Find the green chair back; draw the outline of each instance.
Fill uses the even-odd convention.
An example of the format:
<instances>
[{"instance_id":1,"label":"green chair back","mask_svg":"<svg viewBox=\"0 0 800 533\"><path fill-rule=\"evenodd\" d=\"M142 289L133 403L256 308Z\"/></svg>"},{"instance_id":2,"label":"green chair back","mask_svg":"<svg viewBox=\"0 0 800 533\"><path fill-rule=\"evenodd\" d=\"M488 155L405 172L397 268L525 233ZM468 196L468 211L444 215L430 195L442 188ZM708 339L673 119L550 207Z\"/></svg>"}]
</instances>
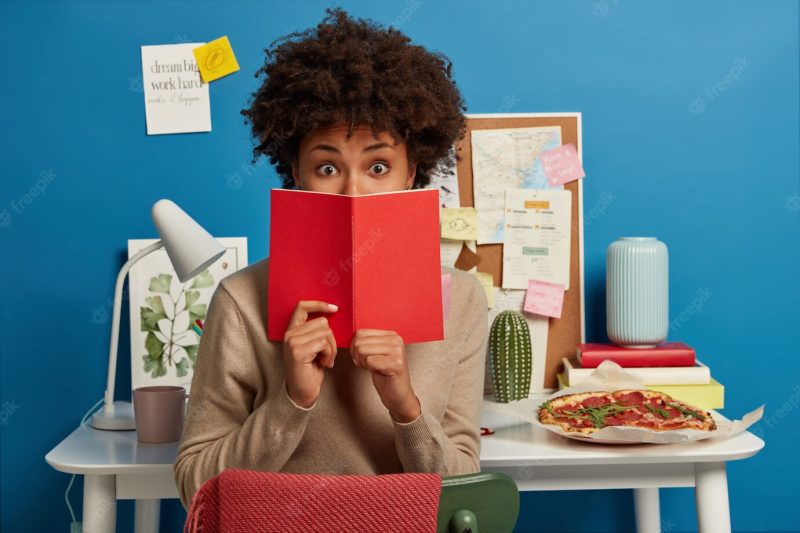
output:
<instances>
[{"instance_id":1,"label":"green chair back","mask_svg":"<svg viewBox=\"0 0 800 533\"><path fill-rule=\"evenodd\" d=\"M513 532L519 513L519 493L515 481L505 474L489 472L481 472L467 475L443 477L437 522L437 533L498 533Z\"/></svg>"}]
</instances>

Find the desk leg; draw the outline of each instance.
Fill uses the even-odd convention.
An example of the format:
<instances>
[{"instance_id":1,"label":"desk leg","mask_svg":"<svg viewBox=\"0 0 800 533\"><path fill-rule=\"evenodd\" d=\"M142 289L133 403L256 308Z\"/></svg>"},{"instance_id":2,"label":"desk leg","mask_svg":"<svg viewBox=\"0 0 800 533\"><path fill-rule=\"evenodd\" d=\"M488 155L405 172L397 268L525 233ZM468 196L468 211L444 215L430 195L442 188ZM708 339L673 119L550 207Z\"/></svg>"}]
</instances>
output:
<instances>
[{"instance_id":1,"label":"desk leg","mask_svg":"<svg viewBox=\"0 0 800 533\"><path fill-rule=\"evenodd\" d=\"M731 533L731 528L728 489L726 471L726 466L724 462L717 463L696 463L695 468L696 494L696 500L698 520L698 529L700 533Z\"/></svg>"},{"instance_id":2,"label":"desk leg","mask_svg":"<svg viewBox=\"0 0 800 533\"><path fill-rule=\"evenodd\" d=\"M160 511L160 499L137 499L135 502L135 525L134 529L135 533L158 533L159 529Z\"/></svg>"},{"instance_id":3,"label":"desk leg","mask_svg":"<svg viewBox=\"0 0 800 533\"><path fill-rule=\"evenodd\" d=\"M83 533L114 533L116 524L116 481L114 475L84 475L84 483L82 529Z\"/></svg>"},{"instance_id":4,"label":"desk leg","mask_svg":"<svg viewBox=\"0 0 800 533\"><path fill-rule=\"evenodd\" d=\"M659 492L659 488L640 488L634 490L634 498L636 521L636 533L660 533L660 513Z\"/></svg>"}]
</instances>

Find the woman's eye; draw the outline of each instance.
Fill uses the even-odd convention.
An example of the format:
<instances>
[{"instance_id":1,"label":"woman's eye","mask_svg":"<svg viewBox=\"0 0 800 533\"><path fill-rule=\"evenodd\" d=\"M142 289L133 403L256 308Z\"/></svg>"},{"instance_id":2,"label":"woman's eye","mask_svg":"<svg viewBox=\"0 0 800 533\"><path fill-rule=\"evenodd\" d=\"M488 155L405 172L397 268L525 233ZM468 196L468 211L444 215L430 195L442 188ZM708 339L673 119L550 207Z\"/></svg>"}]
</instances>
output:
<instances>
[{"instance_id":1,"label":"woman's eye","mask_svg":"<svg viewBox=\"0 0 800 533\"><path fill-rule=\"evenodd\" d=\"M336 170L336 169L333 165L329 164L324 164L317 167L317 172L320 174L328 176L335 174Z\"/></svg>"},{"instance_id":2,"label":"woman's eye","mask_svg":"<svg viewBox=\"0 0 800 533\"><path fill-rule=\"evenodd\" d=\"M372 165L371 169L377 174L381 175L389 172L389 166L383 163L376 163Z\"/></svg>"}]
</instances>

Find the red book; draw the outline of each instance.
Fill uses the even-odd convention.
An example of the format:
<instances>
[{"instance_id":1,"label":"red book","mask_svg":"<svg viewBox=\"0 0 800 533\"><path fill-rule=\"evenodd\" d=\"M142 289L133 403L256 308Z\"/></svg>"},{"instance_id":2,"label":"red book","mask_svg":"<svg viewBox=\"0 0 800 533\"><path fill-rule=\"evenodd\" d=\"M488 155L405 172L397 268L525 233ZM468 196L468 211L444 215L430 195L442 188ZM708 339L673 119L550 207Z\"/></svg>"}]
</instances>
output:
<instances>
[{"instance_id":1,"label":"red book","mask_svg":"<svg viewBox=\"0 0 800 533\"><path fill-rule=\"evenodd\" d=\"M611 360L623 367L690 367L695 365L695 350L683 342L664 342L652 348L635 348L623 347L612 344L590 343L577 345L577 356L582 368L595 368L605 360Z\"/></svg>"},{"instance_id":2,"label":"red book","mask_svg":"<svg viewBox=\"0 0 800 533\"><path fill-rule=\"evenodd\" d=\"M310 312L308 320L326 315L339 348L348 347L356 330L365 328L397 331L406 344L444 339L440 255L439 194L437 189L421 189L356 196L274 188L271 192L271 216L268 291L268 339L282 341L292 314L299 300L320 300L338 305L338 310L330 313Z\"/></svg>"}]
</instances>

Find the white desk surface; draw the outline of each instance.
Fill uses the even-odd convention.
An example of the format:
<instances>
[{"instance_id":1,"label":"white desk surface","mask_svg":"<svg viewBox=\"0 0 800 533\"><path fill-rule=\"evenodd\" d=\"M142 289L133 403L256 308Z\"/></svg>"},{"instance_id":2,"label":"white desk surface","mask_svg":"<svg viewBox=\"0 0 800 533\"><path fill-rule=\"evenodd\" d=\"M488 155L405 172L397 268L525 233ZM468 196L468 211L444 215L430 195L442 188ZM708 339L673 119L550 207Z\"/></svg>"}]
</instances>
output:
<instances>
[{"instance_id":1,"label":"white desk surface","mask_svg":"<svg viewBox=\"0 0 800 533\"><path fill-rule=\"evenodd\" d=\"M481 454L481 468L531 466L680 463L715 462L743 459L752 456L764 447L765 442L748 431L724 440L713 439L681 445L667 444L601 445L569 440L537 427L512 413L517 409L529 409L531 413L541 401L541 397L533 397L515 403L513 408L486 400L481 426L495 428L496 434L482 437ZM152 444L137 442L136 431L108 431L93 429L86 423L76 429L47 454L45 459L55 469L66 473L87 474L130 474L165 473L171 471L177 454L178 443Z\"/></svg>"}]
</instances>

